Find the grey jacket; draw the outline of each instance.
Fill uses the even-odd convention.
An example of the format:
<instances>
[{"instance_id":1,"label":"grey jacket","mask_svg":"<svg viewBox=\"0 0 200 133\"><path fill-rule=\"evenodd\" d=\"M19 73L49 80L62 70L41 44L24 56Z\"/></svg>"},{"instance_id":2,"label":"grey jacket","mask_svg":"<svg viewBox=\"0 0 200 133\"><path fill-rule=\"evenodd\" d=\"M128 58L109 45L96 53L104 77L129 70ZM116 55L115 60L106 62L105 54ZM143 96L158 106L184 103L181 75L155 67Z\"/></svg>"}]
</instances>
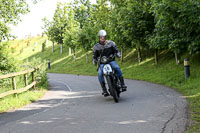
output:
<instances>
[{"instance_id":1,"label":"grey jacket","mask_svg":"<svg viewBox=\"0 0 200 133\"><path fill-rule=\"evenodd\" d=\"M118 54L119 57L120 53L118 49L116 44L115 43L115 42L108 40L106 40L105 45L100 43L97 43L93 48L93 62L97 61L97 58L101 56L99 55L108 57L112 54L115 55L113 54ZM115 59L116 58L112 59L115 60Z\"/></svg>"}]
</instances>

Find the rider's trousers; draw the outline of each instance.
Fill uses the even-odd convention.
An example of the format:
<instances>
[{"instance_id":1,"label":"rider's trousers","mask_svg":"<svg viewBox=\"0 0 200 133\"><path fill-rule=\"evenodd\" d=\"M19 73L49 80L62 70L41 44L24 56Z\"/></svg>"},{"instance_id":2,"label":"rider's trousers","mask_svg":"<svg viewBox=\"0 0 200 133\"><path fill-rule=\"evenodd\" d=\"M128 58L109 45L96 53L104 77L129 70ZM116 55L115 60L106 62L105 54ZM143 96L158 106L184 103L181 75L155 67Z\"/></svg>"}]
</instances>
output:
<instances>
[{"instance_id":1,"label":"rider's trousers","mask_svg":"<svg viewBox=\"0 0 200 133\"><path fill-rule=\"evenodd\" d=\"M116 72L118 77L122 77L122 72L119 66L116 61L112 61L109 63ZM103 68L104 64L100 64L100 66L98 70L98 78L100 83L105 82L104 79L103 72Z\"/></svg>"}]
</instances>

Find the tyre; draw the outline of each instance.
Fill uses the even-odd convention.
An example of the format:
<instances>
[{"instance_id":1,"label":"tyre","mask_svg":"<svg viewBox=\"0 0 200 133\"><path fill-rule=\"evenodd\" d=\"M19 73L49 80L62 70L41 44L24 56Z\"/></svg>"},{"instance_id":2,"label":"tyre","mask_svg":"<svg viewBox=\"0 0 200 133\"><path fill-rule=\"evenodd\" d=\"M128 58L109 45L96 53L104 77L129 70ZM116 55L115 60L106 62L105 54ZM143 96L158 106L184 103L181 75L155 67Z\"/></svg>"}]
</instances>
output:
<instances>
[{"instance_id":1,"label":"tyre","mask_svg":"<svg viewBox=\"0 0 200 133\"><path fill-rule=\"evenodd\" d=\"M112 95L115 102L117 103L119 99L118 93L117 92L113 84L113 81L112 81L110 76L108 76L106 77L108 86L111 92L111 96Z\"/></svg>"},{"instance_id":2,"label":"tyre","mask_svg":"<svg viewBox=\"0 0 200 133\"><path fill-rule=\"evenodd\" d=\"M115 83L115 88L117 92L119 99L120 97L120 92L121 94L120 87L121 89L118 78L115 74L114 77L115 75L114 79L115 77L115 81L114 85Z\"/></svg>"}]
</instances>

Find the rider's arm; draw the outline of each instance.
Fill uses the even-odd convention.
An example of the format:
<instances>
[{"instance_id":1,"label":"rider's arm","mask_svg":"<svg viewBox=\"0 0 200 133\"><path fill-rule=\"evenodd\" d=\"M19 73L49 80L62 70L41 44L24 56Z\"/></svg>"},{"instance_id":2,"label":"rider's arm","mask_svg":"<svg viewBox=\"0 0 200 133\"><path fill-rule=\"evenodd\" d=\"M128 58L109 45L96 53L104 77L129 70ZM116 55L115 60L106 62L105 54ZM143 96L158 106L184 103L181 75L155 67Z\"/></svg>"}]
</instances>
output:
<instances>
[{"instance_id":1,"label":"rider's arm","mask_svg":"<svg viewBox=\"0 0 200 133\"><path fill-rule=\"evenodd\" d=\"M112 45L114 52L119 59L121 56L121 54L117 47L118 46L114 43L116 42L112 42Z\"/></svg>"},{"instance_id":2,"label":"rider's arm","mask_svg":"<svg viewBox=\"0 0 200 133\"><path fill-rule=\"evenodd\" d=\"M96 65L97 65L97 51L94 45L93 52L93 64Z\"/></svg>"}]
</instances>

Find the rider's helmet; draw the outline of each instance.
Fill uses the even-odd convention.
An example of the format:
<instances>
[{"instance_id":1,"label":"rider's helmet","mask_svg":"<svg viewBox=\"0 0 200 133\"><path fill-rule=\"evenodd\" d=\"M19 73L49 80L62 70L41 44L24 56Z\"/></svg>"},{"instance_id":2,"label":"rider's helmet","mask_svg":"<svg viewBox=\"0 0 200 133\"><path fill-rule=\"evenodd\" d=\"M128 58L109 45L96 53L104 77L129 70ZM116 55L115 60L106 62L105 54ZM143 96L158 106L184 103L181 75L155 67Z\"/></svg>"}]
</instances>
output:
<instances>
[{"instance_id":1,"label":"rider's helmet","mask_svg":"<svg viewBox=\"0 0 200 133\"><path fill-rule=\"evenodd\" d=\"M106 37L106 31L104 30L100 30L98 34L99 37Z\"/></svg>"}]
</instances>

